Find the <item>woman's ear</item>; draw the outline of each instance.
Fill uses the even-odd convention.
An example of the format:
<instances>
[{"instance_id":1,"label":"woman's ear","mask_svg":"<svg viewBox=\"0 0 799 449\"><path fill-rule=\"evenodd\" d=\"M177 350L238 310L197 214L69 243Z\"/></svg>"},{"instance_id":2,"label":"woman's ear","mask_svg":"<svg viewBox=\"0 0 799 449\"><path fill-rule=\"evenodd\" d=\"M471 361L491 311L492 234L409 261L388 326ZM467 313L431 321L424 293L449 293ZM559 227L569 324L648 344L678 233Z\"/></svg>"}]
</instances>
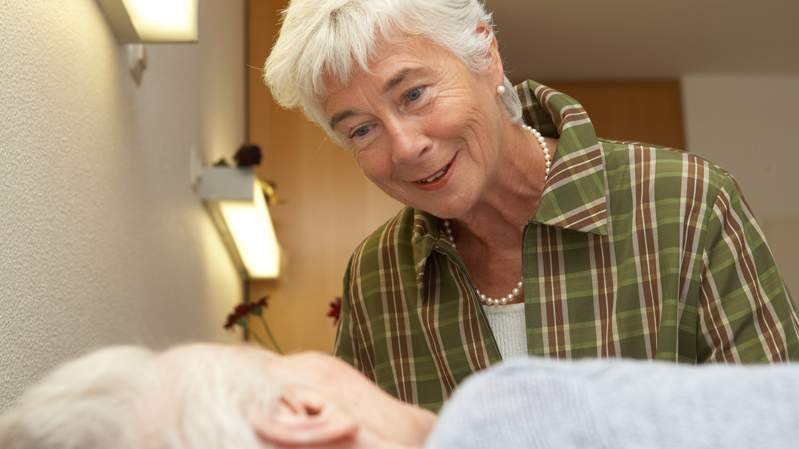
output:
<instances>
[{"instance_id":1,"label":"woman's ear","mask_svg":"<svg viewBox=\"0 0 799 449\"><path fill-rule=\"evenodd\" d=\"M269 411L253 411L250 415L250 420L257 435L266 443L278 446L313 446L343 442L356 436L358 427L352 418L331 402L306 386L292 386L285 388L279 399Z\"/></svg>"},{"instance_id":2,"label":"woman's ear","mask_svg":"<svg viewBox=\"0 0 799 449\"><path fill-rule=\"evenodd\" d=\"M484 35L490 35L492 42L487 56L490 58L489 72L498 79L493 81L497 84L504 84L504 69L498 48L498 42L491 26L481 21L477 24L476 33Z\"/></svg>"}]
</instances>

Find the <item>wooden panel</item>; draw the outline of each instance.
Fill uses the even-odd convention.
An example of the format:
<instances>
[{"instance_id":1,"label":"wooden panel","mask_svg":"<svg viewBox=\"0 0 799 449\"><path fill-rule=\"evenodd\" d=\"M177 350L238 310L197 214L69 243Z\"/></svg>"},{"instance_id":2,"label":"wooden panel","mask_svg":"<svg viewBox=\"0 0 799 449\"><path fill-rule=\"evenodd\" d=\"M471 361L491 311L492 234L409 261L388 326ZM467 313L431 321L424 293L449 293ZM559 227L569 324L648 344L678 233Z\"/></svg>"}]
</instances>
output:
<instances>
[{"instance_id":1,"label":"wooden panel","mask_svg":"<svg viewBox=\"0 0 799 449\"><path fill-rule=\"evenodd\" d=\"M372 185L361 173L350 153L332 144L321 129L307 120L300 111L285 111L275 104L262 81L262 67L278 31L278 11L285 7L286 1L268 0L249 0L248 63L250 67L248 82L249 95L248 118L249 140L260 145L266 154L258 176L276 181L278 195L285 202L271 209L285 258L284 271L279 282L250 282L251 299L268 294L272 297L265 316L283 349L291 351L310 349L328 351L332 348L335 330L330 319L325 316L329 301L341 294L343 273L351 252L366 235L398 211L402 206Z\"/></svg>"},{"instance_id":2,"label":"wooden panel","mask_svg":"<svg viewBox=\"0 0 799 449\"><path fill-rule=\"evenodd\" d=\"M680 82L676 80L645 80L643 81L551 81L543 83L579 100L589 113L599 136L606 138L620 140L634 140L683 149L685 144Z\"/></svg>"}]
</instances>

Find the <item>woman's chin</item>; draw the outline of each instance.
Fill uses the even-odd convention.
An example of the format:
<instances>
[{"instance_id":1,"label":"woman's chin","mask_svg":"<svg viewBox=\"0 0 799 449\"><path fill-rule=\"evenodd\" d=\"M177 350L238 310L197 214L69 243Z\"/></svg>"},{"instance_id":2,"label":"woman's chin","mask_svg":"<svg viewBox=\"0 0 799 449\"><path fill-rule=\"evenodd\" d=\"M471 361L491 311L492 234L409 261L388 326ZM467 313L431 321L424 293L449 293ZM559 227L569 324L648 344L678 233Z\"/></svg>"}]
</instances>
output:
<instances>
[{"instance_id":1,"label":"woman's chin","mask_svg":"<svg viewBox=\"0 0 799 449\"><path fill-rule=\"evenodd\" d=\"M439 204L440 205L434 205L428 208L421 207L420 209L434 216L442 219L455 220L459 219L461 217L465 216L466 211L462 204L443 205Z\"/></svg>"}]
</instances>

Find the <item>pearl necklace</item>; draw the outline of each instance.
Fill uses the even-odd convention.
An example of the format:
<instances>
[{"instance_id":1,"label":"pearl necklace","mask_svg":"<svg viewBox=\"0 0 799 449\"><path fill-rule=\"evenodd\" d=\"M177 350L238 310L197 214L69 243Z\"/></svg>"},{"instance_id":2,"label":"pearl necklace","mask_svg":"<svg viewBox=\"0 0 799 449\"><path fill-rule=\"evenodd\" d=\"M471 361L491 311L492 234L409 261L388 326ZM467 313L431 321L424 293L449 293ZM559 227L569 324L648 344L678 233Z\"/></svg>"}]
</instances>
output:
<instances>
[{"instance_id":1,"label":"pearl necklace","mask_svg":"<svg viewBox=\"0 0 799 449\"><path fill-rule=\"evenodd\" d=\"M544 184L546 184L549 176L552 163L550 151L546 142L544 138L540 132L536 129L525 124L521 126L526 130L530 132L536 139L539 145L542 150L544 155L545 165L545 169Z\"/></svg>"},{"instance_id":2,"label":"pearl necklace","mask_svg":"<svg viewBox=\"0 0 799 449\"><path fill-rule=\"evenodd\" d=\"M497 298L493 298L486 295L475 287L475 290L479 297L482 304L486 306L493 306L506 305L514 300L520 293L523 286L523 278L518 282L511 292L504 296ZM545 171L544 184L548 179L551 166L551 157L548 146L539 131L525 124L521 126L529 132L533 134L544 154L545 164ZM453 247L457 249L450 221L445 219L443 222L445 231L448 239L451 243Z\"/></svg>"}]
</instances>

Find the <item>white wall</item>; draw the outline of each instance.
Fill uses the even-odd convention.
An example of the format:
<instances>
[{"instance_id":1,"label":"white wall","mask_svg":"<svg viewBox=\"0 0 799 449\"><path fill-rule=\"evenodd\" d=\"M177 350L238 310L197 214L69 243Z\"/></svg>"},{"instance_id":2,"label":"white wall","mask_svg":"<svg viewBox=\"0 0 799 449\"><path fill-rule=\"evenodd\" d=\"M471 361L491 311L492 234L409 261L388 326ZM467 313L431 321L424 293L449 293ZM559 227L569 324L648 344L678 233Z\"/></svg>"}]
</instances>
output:
<instances>
[{"instance_id":1,"label":"white wall","mask_svg":"<svg viewBox=\"0 0 799 449\"><path fill-rule=\"evenodd\" d=\"M799 115L799 75L783 76L697 75L689 75L682 78L687 142L688 149L720 165L732 173L738 181L765 232L780 269L795 298L799 295L799 239L795 236L799 230Z\"/></svg>"},{"instance_id":2,"label":"white wall","mask_svg":"<svg viewBox=\"0 0 799 449\"><path fill-rule=\"evenodd\" d=\"M114 343L141 343L158 346L189 340L233 340L221 329L227 310L242 297L240 281L209 218L189 186L189 146L196 145L209 159L233 152L244 138L244 0L200 1L200 43L196 45L149 45L149 66L139 87L127 73L124 49L118 45L96 3L91 0L0 0L0 380L0 409L7 405L22 389L55 364L93 347Z\"/></svg>"}]
</instances>

